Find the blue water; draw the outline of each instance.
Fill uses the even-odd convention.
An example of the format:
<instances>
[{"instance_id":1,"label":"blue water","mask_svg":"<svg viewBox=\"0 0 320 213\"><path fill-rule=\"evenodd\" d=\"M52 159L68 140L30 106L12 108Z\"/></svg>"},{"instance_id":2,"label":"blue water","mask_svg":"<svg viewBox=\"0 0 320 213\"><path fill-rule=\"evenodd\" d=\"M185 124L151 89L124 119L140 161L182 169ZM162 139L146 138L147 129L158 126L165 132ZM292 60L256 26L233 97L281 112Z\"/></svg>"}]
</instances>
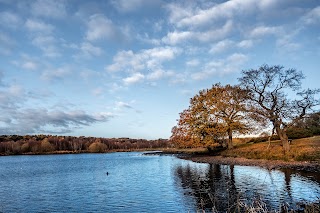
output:
<instances>
[{"instance_id":1,"label":"blue water","mask_svg":"<svg viewBox=\"0 0 320 213\"><path fill-rule=\"evenodd\" d=\"M144 155L137 152L129 153L89 154L57 155L19 156L0 157L0 212L195 212L202 209L208 211L212 210L213 205L217 209L222 211L230 206L233 201L239 197L244 198L249 202L257 197L261 198L269 208L278 208L284 201L293 206L297 201L313 201L320 197L320 186L317 174L299 172L290 170L284 171L274 170L270 171L257 167L233 166L201 164L179 159L173 156Z\"/></svg>"}]
</instances>

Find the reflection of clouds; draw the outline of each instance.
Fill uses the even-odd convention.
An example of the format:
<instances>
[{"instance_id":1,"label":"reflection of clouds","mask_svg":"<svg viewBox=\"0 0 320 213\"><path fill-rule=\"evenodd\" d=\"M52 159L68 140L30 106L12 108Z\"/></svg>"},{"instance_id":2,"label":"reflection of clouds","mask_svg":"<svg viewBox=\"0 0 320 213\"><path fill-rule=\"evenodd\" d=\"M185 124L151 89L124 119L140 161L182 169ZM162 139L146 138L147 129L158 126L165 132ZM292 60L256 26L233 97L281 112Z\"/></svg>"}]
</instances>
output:
<instances>
[{"instance_id":1,"label":"reflection of clouds","mask_svg":"<svg viewBox=\"0 0 320 213\"><path fill-rule=\"evenodd\" d=\"M306 174L291 170L282 170L284 171L274 170L270 171L259 167L224 165L217 165L201 164L201 167L186 165L177 167L175 171L177 184L182 186L185 197L192 197L196 202L196 209L210 211L214 208L218 211L226 211L226 209L232 209L236 207L234 204L239 201L243 201L249 205L256 199L261 199L269 209L278 209L285 203L289 204L291 208L295 208L297 203L301 201L311 202L317 200L320 196L320 184L308 177L317 174L309 173Z\"/></svg>"}]
</instances>

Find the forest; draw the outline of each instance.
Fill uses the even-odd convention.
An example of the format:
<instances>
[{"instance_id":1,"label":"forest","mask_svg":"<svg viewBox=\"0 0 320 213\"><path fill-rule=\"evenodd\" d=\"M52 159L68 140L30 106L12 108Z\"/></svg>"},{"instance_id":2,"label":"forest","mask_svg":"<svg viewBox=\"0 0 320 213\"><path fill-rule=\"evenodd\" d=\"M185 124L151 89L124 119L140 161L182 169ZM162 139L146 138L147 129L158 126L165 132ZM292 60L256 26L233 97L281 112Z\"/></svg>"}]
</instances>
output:
<instances>
[{"instance_id":1,"label":"forest","mask_svg":"<svg viewBox=\"0 0 320 213\"><path fill-rule=\"evenodd\" d=\"M82 136L78 137L70 136L44 135L27 135L23 136L17 135L0 135L0 155L34 154L73 153L99 153L121 151L147 150L150 149L165 148L171 146L166 139L149 140L141 139L119 138L106 138L88 137Z\"/></svg>"}]
</instances>

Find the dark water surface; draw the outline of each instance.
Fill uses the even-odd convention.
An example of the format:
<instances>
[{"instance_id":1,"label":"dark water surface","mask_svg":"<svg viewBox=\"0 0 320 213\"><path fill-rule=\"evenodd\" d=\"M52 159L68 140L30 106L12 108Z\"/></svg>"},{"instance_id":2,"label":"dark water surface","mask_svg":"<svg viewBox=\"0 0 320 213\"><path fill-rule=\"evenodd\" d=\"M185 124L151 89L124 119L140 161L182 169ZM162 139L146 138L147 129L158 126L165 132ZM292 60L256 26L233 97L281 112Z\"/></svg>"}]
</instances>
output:
<instances>
[{"instance_id":1,"label":"dark water surface","mask_svg":"<svg viewBox=\"0 0 320 213\"><path fill-rule=\"evenodd\" d=\"M249 203L256 198L262 199L269 208L279 209L279 206L283 203L293 206L300 201L313 201L320 198L320 178L318 174L287 170L280 171L276 170L270 171L257 167L201 164L179 159L172 156L142 155L142 153L133 152L128 153L61 155L17 156L0 157L0 212L195 212L199 210L211 211L214 205L220 211L231 207L235 200L245 200Z\"/></svg>"}]
</instances>

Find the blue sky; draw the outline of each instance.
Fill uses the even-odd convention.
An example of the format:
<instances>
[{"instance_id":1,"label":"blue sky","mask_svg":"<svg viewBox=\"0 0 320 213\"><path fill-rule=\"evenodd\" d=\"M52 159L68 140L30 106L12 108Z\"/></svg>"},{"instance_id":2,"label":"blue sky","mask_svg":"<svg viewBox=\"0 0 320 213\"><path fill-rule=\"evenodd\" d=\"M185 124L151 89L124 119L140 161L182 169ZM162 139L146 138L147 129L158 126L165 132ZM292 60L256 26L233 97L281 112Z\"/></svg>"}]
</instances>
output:
<instances>
[{"instance_id":1,"label":"blue sky","mask_svg":"<svg viewBox=\"0 0 320 213\"><path fill-rule=\"evenodd\" d=\"M104 1L58 0L40 0L36 1L0 0L0 134L59 134L81 136L146 138L150 139L170 137L171 129L176 123L180 112L188 106L190 98L200 90L219 82L223 84L236 84L242 69L256 68L265 63L272 65L281 65L303 71L306 76L302 86L313 88L319 87L320 71L320 2L316 0L232 0L228 1L216 0L183 1L147 0L117 0Z\"/></svg>"}]
</instances>

